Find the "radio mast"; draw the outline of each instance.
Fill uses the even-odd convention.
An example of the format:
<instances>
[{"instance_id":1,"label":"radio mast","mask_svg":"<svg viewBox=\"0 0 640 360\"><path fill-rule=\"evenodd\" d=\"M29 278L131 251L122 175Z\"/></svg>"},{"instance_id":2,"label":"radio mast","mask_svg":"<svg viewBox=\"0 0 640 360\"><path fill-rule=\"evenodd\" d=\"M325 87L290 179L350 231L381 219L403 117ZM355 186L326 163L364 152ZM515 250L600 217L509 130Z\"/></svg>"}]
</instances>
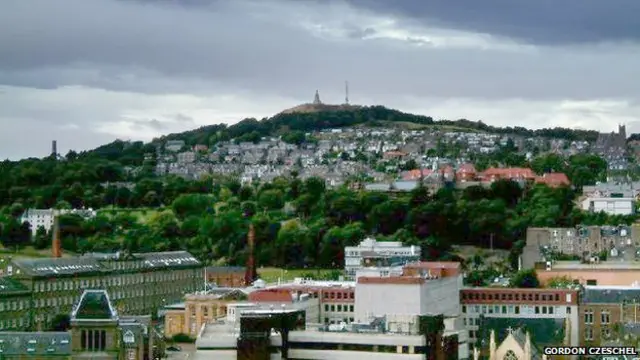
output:
<instances>
[{"instance_id":1,"label":"radio mast","mask_svg":"<svg viewBox=\"0 0 640 360\"><path fill-rule=\"evenodd\" d=\"M345 104L348 105L349 103L349 92L348 81L345 81Z\"/></svg>"}]
</instances>

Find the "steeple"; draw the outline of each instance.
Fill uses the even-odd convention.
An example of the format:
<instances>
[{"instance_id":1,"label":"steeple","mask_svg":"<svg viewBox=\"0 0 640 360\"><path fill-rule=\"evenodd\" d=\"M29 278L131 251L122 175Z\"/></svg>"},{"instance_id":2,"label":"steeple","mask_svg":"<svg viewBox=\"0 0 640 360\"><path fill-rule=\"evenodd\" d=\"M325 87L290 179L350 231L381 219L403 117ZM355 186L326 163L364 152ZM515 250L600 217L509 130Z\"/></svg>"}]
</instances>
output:
<instances>
[{"instance_id":1,"label":"steeple","mask_svg":"<svg viewBox=\"0 0 640 360\"><path fill-rule=\"evenodd\" d=\"M318 105L322 104L320 100L319 94L318 90L316 90L313 102L314 105Z\"/></svg>"}]
</instances>

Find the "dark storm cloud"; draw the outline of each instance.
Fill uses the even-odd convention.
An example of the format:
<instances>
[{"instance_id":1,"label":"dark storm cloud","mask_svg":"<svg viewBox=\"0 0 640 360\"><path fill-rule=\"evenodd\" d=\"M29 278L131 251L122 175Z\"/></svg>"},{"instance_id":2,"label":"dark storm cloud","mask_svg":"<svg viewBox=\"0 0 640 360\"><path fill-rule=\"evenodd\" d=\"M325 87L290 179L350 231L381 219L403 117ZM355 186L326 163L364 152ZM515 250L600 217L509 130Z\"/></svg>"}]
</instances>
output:
<instances>
[{"instance_id":1,"label":"dark storm cloud","mask_svg":"<svg viewBox=\"0 0 640 360\"><path fill-rule=\"evenodd\" d=\"M561 48L538 53L487 51L481 49L434 47L429 39L411 35L402 40L362 39L384 31L370 24L362 24L339 11L323 14L324 7L313 8L314 3L271 1L257 2L239 1L185 1L30 0L2 3L0 45L4 52L0 59L0 84L49 88L68 85L81 85L112 90L151 93L177 93L234 92L241 88L288 97L311 96L316 87L341 93L345 79L351 81L355 97L358 89L365 89L370 100L383 102L386 97L407 94L418 96L500 98L515 96L525 98L547 99L562 97L589 98L602 95L612 97L640 93L634 79L640 76L636 52L618 57L619 49L604 49L595 53L565 52ZM320 39L301 29L296 22L313 15L320 20L335 20L348 42ZM408 7L409 2L387 2L405 4L404 12L418 14L421 10ZM439 0L412 3L441 4ZM444 15L448 5L439 8ZM411 49L410 44L423 46ZM462 15L469 10L459 9Z\"/></svg>"},{"instance_id":2,"label":"dark storm cloud","mask_svg":"<svg viewBox=\"0 0 640 360\"><path fill-rule=\"evenodd\" d=\"M640 41L640 29L638 18L640 11L640 1L634 0L481 0L349 0L354 5L380 12L400 15L419 20L425 24L446 26L457 29L479 32L508 37L531 43L556 45L569 44L580 44L611 41Z\"/></svg>"}]
</instances>

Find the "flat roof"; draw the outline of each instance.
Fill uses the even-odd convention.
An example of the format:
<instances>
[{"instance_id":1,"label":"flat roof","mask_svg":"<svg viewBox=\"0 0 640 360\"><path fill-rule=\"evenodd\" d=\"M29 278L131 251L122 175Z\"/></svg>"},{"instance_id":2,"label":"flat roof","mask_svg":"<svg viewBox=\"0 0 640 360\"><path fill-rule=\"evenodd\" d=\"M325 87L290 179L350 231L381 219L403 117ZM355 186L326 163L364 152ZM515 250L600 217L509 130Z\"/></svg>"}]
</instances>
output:
<instances>
[{"instance_id":1,"label":"flat roof","mask_svg":"<svg viewBox=\"0 0 640 360\"><path fill-rule=\"evenodd\" d=\"M609 269L636 270L640 270L640 262L614 261L607 261L596 263L582 263L575 261L559 261L551 265L551 271L564 269L569 270L573 269L580 270L598 269L599 270Z\"/></svg>"}]
</instances>

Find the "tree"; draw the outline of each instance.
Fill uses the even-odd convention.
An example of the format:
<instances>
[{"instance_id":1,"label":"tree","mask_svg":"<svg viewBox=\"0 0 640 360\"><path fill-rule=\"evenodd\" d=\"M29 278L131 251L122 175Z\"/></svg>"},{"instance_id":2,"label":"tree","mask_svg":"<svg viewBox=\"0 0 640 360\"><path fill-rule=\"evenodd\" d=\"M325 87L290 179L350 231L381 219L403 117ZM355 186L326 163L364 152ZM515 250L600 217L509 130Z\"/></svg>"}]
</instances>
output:
<instances>
[{"instance_id":1,"label":"tree","mask_svg":"<svg viewBox=\"0 0 640 360\"><path fill-rule=\"evenodd\" d=\"M70 316L67 314L57 314L52 319L50 324L49 331L61 332L65 332L69 330L71 326L70 321Z\"/></svg>"},{"instance_id":2,"label":"tree","mask_svg":"<svg viewBox=\"0 0 640 360\"><path fill-rule=\"evenodd\" d=\"M510 283L510 287L525 288L536 288L540 287L540 283L538 279L537 275L534 269L528 269L526 270L522 270L517 273L511 278Z\"/></svg>"}]
</instances>

